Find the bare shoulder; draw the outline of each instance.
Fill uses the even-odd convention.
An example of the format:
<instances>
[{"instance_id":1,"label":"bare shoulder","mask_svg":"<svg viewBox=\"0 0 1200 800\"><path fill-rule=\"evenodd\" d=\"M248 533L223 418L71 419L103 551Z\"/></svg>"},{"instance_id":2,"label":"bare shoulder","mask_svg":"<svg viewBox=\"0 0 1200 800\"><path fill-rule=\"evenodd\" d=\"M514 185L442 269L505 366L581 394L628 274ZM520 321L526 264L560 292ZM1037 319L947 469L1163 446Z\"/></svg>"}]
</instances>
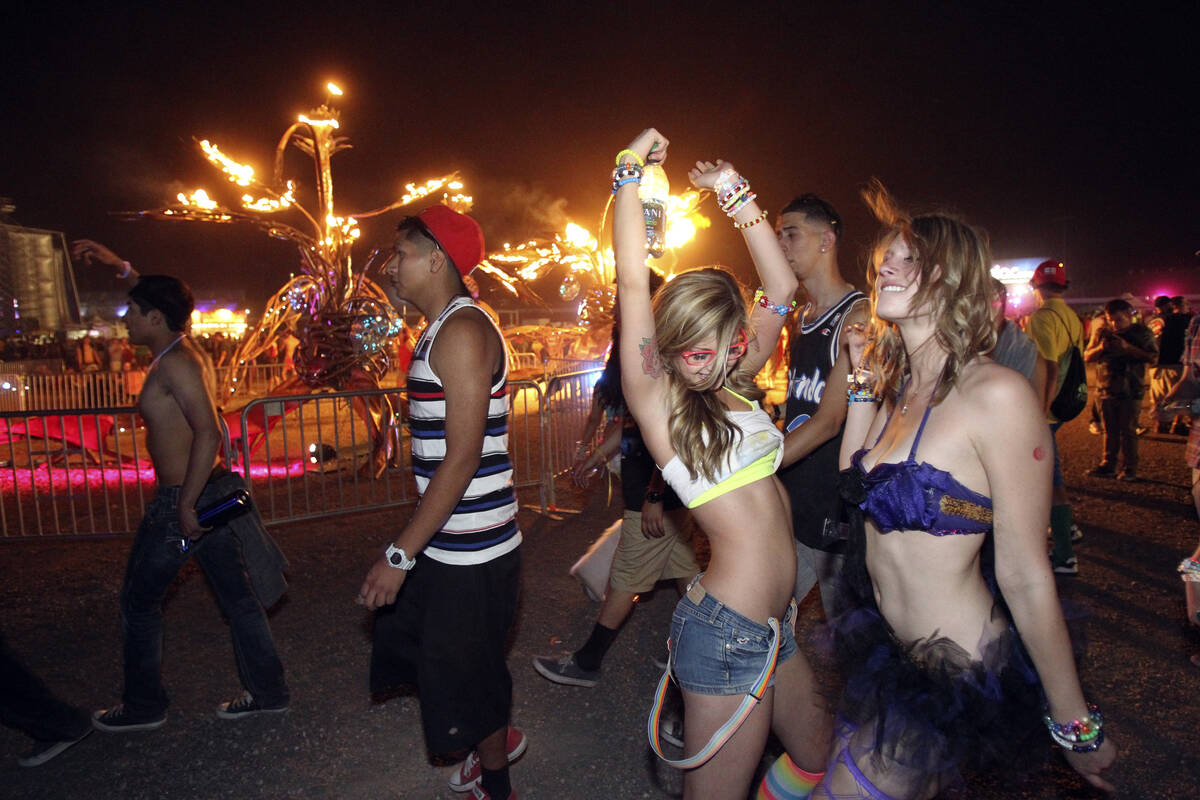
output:
<instances>
[{"instance_id":1,"label":"bare shoulder","mask_svg":"<svg viewBox=\"0 0 1200 800\"><path fill-rule=\"evenodd\" d=\"M964 367L957 382L957 387L968 407L985 415L989 419L1014 419L1028 414L1040 418L1033 389L1028 380L1021 374L986 357L978 357Z\"/></svg>"},{"instance_id":2,"label":"bare shoulder","mask_svg":"<svg viewBox=\"0 0 1200 800\"><path fill-rule=\"evenodd\" d=\"M503 350L499 334L485 314L472 311L456 311L444 322L435 339L431 354L434 369L440 375L444 369L452 370L467 369L486 369L489 377L491 368L499 364L499 357Z\"/></svg>"},{"instance_id":3,"label":"bare shoulder","mask_svg":"<svg viewBox=\"0 0 1200 800\"><path fill-rule=\"evenodd\" d=\"M198 347L185 338L178 346L163 354L157 368L172 385L179 381L187 381L198 380L203 382L206 370L211 365L205 353L199 351Z\"/></svg>"}]
</instances>

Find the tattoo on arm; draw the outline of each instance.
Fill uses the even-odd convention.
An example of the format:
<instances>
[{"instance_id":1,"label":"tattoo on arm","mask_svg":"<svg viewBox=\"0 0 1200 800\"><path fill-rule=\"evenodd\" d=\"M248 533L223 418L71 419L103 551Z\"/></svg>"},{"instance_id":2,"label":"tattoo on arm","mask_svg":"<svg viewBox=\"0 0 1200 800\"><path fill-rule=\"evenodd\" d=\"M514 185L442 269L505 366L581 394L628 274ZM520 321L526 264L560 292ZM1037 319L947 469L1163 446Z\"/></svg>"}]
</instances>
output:
<instances>
[{"instance_id":1,"label":"tattoo on arm","mask_svg":"<svg viewBox=\"0 0 1200 800\"><path fill-rule=\"evenodd\" d=\"M1040 461L1044 460L1047 456L1046 452L1042 446L1036 446L1033 451L1033 456L1035 460Z\"/></svg>"},{"instance_id":2,"label":"tattoo on arm","mask_svg":"<svg viewBox=\"0 0 1200 800\"><path fill-rule=\"evenodd\" d=\"M654 378L659 378L663 374L659 356L655 342L651 339L643 338L642 342L639 346L643 361L643 373Z\"/></svg>"}]
</instances>

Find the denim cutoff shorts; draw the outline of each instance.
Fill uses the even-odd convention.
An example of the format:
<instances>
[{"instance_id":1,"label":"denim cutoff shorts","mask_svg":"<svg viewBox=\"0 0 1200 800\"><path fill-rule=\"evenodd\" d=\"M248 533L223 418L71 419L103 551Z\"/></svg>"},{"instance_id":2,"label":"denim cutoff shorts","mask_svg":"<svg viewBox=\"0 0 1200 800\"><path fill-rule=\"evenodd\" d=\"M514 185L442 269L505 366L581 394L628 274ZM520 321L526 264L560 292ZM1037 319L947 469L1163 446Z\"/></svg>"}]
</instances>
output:
<instances>
[{"instance_id":1,"label":"denim cutoff shorts","mask_svg":"<svg viewBox=\"0 0 1200 800\"><path fill-rule=\"evenodd\" d=\"M769 653L773 633L768 626L749 619L729 608L703 588L697 575L673 612L669 643L671 672L679 687L689 692L711 695L736 695L748 693L759 678ZM796 608L793 600L779 626L781 637L777 666L793 656L797 651L793 629ZM774 674L768 685L774 685Z\"/></svg>"}]
</instances>

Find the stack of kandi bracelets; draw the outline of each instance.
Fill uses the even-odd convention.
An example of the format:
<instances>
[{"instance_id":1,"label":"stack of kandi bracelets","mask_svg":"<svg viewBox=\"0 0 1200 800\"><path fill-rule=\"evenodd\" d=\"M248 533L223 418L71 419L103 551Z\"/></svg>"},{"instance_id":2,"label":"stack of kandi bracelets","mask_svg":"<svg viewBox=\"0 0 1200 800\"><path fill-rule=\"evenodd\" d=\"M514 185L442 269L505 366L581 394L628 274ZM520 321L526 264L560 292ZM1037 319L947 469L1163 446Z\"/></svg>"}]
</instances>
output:
<instances>
[{"instance_id":1,"label":"stack of kandi bracelets","mask_svg":"<svg viewBox=\"0 0 1200 800\"><path fill-rule=\"evenodd\" d=\"M616 166L613 172L612 193L616 194L620 187L630 183L640 184L643 172L644 162L633 150L625 149L618 153L616 159Z\"/></svg>"},{"instance_id":2,"label":"stack of kandi bracelets","mask_svg":"<svg viewBox=\"0 0 1200 800\"><path fill-rule=\"evenodd\" d=\"M846 376L849 386L847 394L849 402L878 402L880 398L873 391L873 373L867 368L860 366Z\"/></svg>"},{"instance_id":3,"label":"stack of kandi bracelets","mask_svg":"<svg viewBox=\"0 0 1200 800\"><path fill-rule=\"evenodd\" d=\"M751 190L748 182L734 170L726 167L719 175L714 185L717 196L718 205L731 219L748 204L756 199L756 194ZM736 230L744 230L765 221L768 212L762 211L759 215L752 219L733 224Z\"/></svg>"},{"instance_id":4,"label":"stack of kandi bracelets","mask_svg":"<svg viewBox=\"0 0 1200 800\"><path fill-rule=\"evenodd\" d=\"M1104 740L1102 714L1094 704L1088 704L1089 715L1083 720L1076 719L1066 723L1059 723L1053 720L1048 712L1044 714L1043 720L1054 742L1063 748L1079 753L1093 752L1099 749Z\"/></svg>"}]
</instances>

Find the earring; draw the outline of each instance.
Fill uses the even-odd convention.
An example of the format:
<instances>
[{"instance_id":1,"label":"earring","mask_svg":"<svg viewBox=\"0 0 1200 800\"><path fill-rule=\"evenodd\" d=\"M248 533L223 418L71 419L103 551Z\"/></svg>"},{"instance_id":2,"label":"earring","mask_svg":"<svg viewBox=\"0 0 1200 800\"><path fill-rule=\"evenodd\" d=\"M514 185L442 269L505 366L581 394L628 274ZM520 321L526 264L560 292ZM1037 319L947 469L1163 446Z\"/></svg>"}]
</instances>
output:
<instances>
[{"instance_id":1,"label":"earring","mask_svg":"<svg viewBox=\"0 0 1200 800\"><path fill-rule=\"evenodd\" d=\"M827 252L827 248L823 247L821 247L820 250L821 253L823 253Z\"/></svg>"}]
</instances>

